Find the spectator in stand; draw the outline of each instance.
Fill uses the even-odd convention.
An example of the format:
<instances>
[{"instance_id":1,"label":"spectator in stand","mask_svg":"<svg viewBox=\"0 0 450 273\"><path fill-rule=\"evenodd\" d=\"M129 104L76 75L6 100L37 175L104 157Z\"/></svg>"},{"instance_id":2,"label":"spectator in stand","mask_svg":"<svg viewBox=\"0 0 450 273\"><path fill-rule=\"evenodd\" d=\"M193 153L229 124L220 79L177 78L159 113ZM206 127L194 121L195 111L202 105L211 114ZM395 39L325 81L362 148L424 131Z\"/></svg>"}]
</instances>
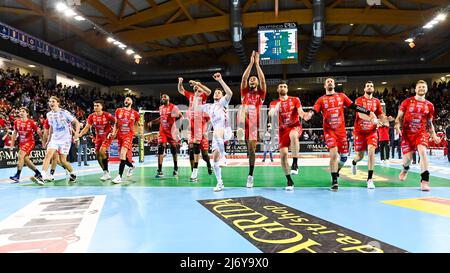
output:
<instances>
[{"instance_id":1,"label":"spectator in stand","mask_svg":"<svg viewBox=\"0 0 450 273\"><path fill-rule=\"evenodd\" d=\"M389 125L383 125L378 128L380 151L380 157L381 161L385 164L387 164L389 160Z\"/></svg>"}]
</instances>

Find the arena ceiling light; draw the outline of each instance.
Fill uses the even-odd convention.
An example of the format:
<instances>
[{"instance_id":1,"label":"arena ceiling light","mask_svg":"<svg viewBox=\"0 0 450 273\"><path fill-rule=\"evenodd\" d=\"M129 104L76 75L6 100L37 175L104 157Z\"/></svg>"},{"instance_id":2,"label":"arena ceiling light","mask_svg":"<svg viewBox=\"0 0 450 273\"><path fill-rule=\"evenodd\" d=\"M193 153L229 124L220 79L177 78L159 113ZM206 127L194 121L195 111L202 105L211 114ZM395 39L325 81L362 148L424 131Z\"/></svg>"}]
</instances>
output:
<instances>
[{"instance_id":1,"label":"arena ceiling light","mask_svg":"<svg viewBox=\"0 0 450 273\"><path fill-rule=\"evenodd\" d=\"M117 41L113 38L111 37L108 37L107 40L108 43L112 43Z\"/></svg>"},{"instance_id":2,"label":"arena ceiling light","mask_svg":"<svg viewBox=\"0 0 450 273\"><path fill-rule=\"evenodd\" d=\"M74 17L75 20L80 21L85 21L85 18L79 15L78 15Z\"/></svg>"},{"instance_id":3,"label":"arena ceiling light","mask_svg":"<svg viewBox=\"0 0 450 273\"><path fill-rule=\"evenodd\" d=\"M32 64L28 65L28 67L33 68L37 67L34 65L30 65Z\"/></svg>"},{"instance_id":4,"label":"arena ceiling light","mask_svg":"<svg viewBox=\"0 0 450 273\"><path fill-rule=\"evenodd\" d=\"M383 85L386 85L387 83L388 82L384 81L380 83Z\"/></svg>"},{"instance_id":5,"label":"arena ceiling light","mask_svg":"<svg viewBox=\"0 0 450 273\"><path fill-rule=\"evenodd\" d=\"M135 51L131 49L127 49L126 52L127 55L130 55L135 53Z\"/></svg>"},{"instance_id":6,"label":"arena ceiling light","mask_svg":"<svg viewBox=\"0 0 450 273\"><path fill-rule=\"evenodd\" d=\"M64 15L67 17L73 17L77 15L77 13L73 10L69 8L68 7L65 11L64 9Z\"/></svg>"},{"instance_id":7,"label":"arena ceiling light","mask_svg":"<svg viewBox=\"0 0 450 273\"><path fill-rule=\"evenodd\" d=\"M59 11L61 12L67 9L68 9L67 5L61 2L60 2L56 4L56 8L58 12Z\"/></svg>"}]
</instances>

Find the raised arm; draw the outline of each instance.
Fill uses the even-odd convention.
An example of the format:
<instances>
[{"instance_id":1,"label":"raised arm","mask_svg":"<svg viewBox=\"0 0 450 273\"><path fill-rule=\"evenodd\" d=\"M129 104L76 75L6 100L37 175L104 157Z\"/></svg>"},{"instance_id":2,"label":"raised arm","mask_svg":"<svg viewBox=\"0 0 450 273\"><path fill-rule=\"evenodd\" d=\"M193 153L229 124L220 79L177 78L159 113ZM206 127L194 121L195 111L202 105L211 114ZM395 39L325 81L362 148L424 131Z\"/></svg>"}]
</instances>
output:
<instances>
[{"instance_id":1,"label":"raised arm","mask_svg":"<svg viewBox=\"0 0 450 273\"><path fill-rule=\"evenodd\" d=\"M183 79L184 78L180 77L178 79L178 92L184 96L185 94L185 90L183 86Z\"/></svg>"},{"instance_id":2,"label":"raised arm","mask_svg":"<svg viewBox=\"0 0 450 273\"><path fill-rule=\"evenodd\" d=\"M212 93L211 89L210 89L205 85L199 82L194 82L195 85L204 93L208 96Z\"/></svg>"},{"instance_id":3,"label":"raised arm","mask_svg":"<svg viewBox=\"0 0 450 273\"><path fill-rule=\"evenodd\" d=\"M214 79L219 82L219 83L222 87L226 94L225 96L228 101L231 100L233 93L229 86L225 83L222 77L221 73L215 73L213 76Z\"/></svg>"},{"instance_id":4,"label":"raised arm","mask_svg":"<svg viewBox=\"0 0 450 273\"><path fill-rule=\"evenodd\" d=\"M253 65L255 62L255 51L252 51L249 64L245 70L242 77L241 84L241 89L245 89L247 87L248 83L248 79L250 75Z\"/></svg>"},{"instance_id":5,"label":"raised arm","mask_svg":"<svg viewBox=\"0 0 450 273\"><path fill-rule=\"evenodd\" d=\"M267 89L266 87L266 83L265 76L263 72L263 71L260 66L260 62L259 53L257 52L255 52L254 56L255 64L259 81L260 81L260 85L261 89L265 94Z\"/></svg>"}]
</instances>

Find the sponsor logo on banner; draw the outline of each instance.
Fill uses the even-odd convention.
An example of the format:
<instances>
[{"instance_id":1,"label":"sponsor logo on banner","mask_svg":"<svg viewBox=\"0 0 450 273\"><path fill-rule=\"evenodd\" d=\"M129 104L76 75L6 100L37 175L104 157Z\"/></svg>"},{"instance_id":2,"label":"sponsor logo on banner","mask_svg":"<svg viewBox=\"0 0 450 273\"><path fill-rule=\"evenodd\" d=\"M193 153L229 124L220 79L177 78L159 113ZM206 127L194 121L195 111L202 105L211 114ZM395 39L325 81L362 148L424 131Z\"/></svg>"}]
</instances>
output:
<instances>
[{"instance_id":1,"label":"sponsor logo on banner","mask_svg":"<svg viewBox=\"0 0 450 273\"><path fill-rule=\"evenodd\" d=\"M301 153L316 152L327 152L328 150L326 145L322 143L308 143L300 142L300 151Z\"/></svg>"},{"instance_id":2,"label":"sponsor logo on banner","mask_svg":"<svg viewBox=\"0 0 450 273\"><path fill-rule=\"evenodd\" d=\"M12 150L6 149L0 149L0 168L6 168L13 167L17 166L18 160L18 150L16 149ZM30 160L36 165L41 165L45 156L46 150L42 149L36 149L32 151L31 152L29 156Z\"/></svg>"},{"instance_id":3,"label":"sponsor logo on banner","mask_svg":"<svg viewBox=\"0 0 450 273\"><path fill-rule=\"evenodd\" d=\"M37 199L4 220L0 224L0 253L28 252L39 253L81 253L87 251L106 197L105 195L95 195L93 196L82 196L49 198Z\"/></svg>"},{"instance_id":4,"label":"sponsor logo on banner","mask_svg":"<svg viewBox=\"0 0 450 273\"><path fill-rule=\"evenodd\" d=\"M407 252L402 249L341 226L288 206L260 196L245 197L203 200L197 201L263 252L268 253L359 253Z\"/></svg>"}]
</instances>

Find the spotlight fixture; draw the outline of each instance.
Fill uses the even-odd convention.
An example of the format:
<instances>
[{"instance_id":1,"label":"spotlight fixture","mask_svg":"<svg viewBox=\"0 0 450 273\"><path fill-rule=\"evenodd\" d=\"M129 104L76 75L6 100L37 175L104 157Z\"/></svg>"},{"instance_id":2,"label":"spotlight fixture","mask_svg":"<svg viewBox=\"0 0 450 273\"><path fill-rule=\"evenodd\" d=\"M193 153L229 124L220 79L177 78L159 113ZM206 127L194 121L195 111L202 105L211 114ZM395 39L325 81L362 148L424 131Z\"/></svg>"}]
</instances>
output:
<instances>
[{"instance_id":1,"label":"spotlight fixture","mask_svg":"<svg viewBox=\"0 0 450 273\"><path fill-rule=\"evenodd\" d=\"M127 55L132 55L130 54L136 53L131 49L127 49L126 52Z\"/></svg>"},{"instance_id":2,"label":"spotlight fixture","mask_svg":"<svg viewBox=\"0 0 450 273\"><path fill-rule=\"evenodd\" d=\"M108 37L107 40L108 43L111 43L117 41L111 37Z\"/></svg>"},{"instance_id":3,"label":"spotlight fixture","mask_svg":"<svg viewBox=\"0 0 450 273\"><path fill-rule=\"evenodd\" d=\"M413 38L409 38L405 40L405 42L410 43L414 42L414 39Z\"/></svg>"},{"instance_id":4,"label":"spotlight fixture","mask_svg":"<svg viewBox=\"0 0 450 273\"><path fill-rule=\"evenodd\" d=\"M414 48L416 46L414 42L411 42L408 44L410 48Z\"/></svg>"},{"instance_id":5,"label":"spotlight fixture","mask_svg":"<svg viewBox=\"0 0 450 273\"><path fill-rule=\"evenodd\" d=\"M64 9L64 15L67 17L73 17L77 15L76 12L69 8L68 7L65 11Z\"/></svg>"},{"instance_id":6,"label":"spotlight fixture","mask_svg":"<svg viewBox=\"0 0 450 273\"><path fill-rule=\"evenodd\" d=\"M80 21L85 21L85 18L79 15L78 15L74 17L75 20Z\"/></svg>"},{"instance_id":7,"label":"spotlight fixture","mask_svg":"<svg viewBox=\"0 0 450 273\"><path fill-rule=\"evenodd\" d=\"M68 9L67 5L61 2L57 3L56 7L57 11L61 11L60 12L65 10Z\"/></svg>"}]
</instances>

